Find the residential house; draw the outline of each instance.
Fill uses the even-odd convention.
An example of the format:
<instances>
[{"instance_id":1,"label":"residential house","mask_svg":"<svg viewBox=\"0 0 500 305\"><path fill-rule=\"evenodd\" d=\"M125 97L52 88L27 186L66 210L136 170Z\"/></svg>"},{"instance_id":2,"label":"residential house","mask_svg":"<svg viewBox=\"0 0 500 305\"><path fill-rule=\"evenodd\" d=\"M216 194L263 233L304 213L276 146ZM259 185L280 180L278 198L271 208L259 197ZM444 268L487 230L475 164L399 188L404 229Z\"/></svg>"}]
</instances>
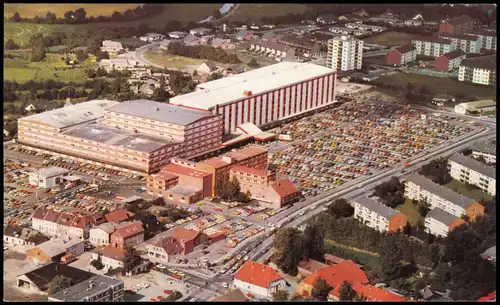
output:
<instances>
[{"instance_id":1,"label":"residential house","mask_svg":"<svg viewBox=\"0 0 500 305\"><path fill-rule=\"evenodd\" d=\"M34 247L40 244L49 240L46 236L35 230L25 227L19 227L9 224L4 227L4 232L3 237L4 245L13 246L23 246Z\"/></svg>"},{"instance_id":2,"label":"residential house","mask_svg":"<svg viewBox=\"0 0 500 305\"><path fill-rule=\"evenodd\" d=\"M96 247L105 246L106 246L110 244L110 239L111 235L115 230L121 226L118 222L108 222L97 226L95 226L90 229L89 238L89 243Z\"/></svg>"},{"instance_id":3,"label":"residential house","mask_svg":"<svg viewBox=\"0 0 500 305\"><path fill-rule=\"evenodd\" d=\"M427 56L438 57L444 54L448 53L457 49L457 45L449 39L442 38L436 37L422 37L420 38L412 39L412 43L415 47L417 51L417 55L423 55Z\"/></svg>"},{"instance_id":4,"label":"residential house","mask_svg":"<svg viewBox=\"0 0 500 305\"><path fill-rule=\"evenodd\" d=\"M328 25L337 23L337 18L333 15L323 15L325 16L321 16L317 18L316 17L316 22L321 24Z\"/></svg>"},{"instance_id":5,"label":"residential house","mask_svg":"<svg viewBox=\"0 0 500 305\"><path fill-rule=\"evenodd\" d=\"M115 269L119 268L123 268L124 264L125 254L125 250L122 248L118 248L110 246L105 247L95 252L92 252L91 256L92 260L96 260L100 254L102 263L104 266L105 270L108 270L110 268Z\"/></svg>"},{"instance_id":6,"label":"residential house","mask_svg":"<svg viewBox=\"0 0 500 305\"><path fill-rule=\"evenodd\" d=\"M240 65L233 65L225 70L225 75L226 77L242 73L246 72L244 66Z\"/></svg>"},{"instance_id":7,"label":"residential house","mask_svg":"<svg viewBox=\"0 0 500 305\"><path fill-rule=\"evenodd\" d=\"M266 32L262 35L261 39L262 41L269 42L277 43L283 35L279 35L274 32Z\"/></svg>"},{"instance_id":8,"label":"residential house","mask_svg":"<svg viewBox=\"0 0 500 305\"><path fill-rule=\"evenodd\" d=\"M410 43L409 43L394 49L390 51L387 55L387 65L392 65L396 66L405 65L412 62L415 62L417 54L417 51L415 47Z\"/></svg>"},{"instance_id":9,"label":"residential house","mask_svg":"<svg viewBox=\"0 0 500 305\"><path fill-rule=\"evenodd\" d=\"M148 42L152 42L159 41L165 39L165 35L156 33L148 33L144 36L141 36L140 39L142 41Z\"/></svg>"},{"instance_id":10,"label":"residential house","mask_svg":"<svg viewBox=\"0 0 500 305\"><path fill-rule=\"evenodd\" d=\"M234 286L238 289L245 293L266 298L271 298L273 293L285 289L287 283L279 274L279 273L269 266L252 261L246 261L243 265L236 273L234 276Z\"/></svg>"},{"instance_id":11,"label":"residential house","mask_svg":"<svg viewBox=\"0 0 500 305\"><path fill-rule=\"evenodd\" d=\"M460 50L456 50L442 55L436 58L434 66L435 70L441 72L446 72L451 71L455 69L458 69L462 60L466 58L466 55Z\"/></svg>"},{"instance_id":12,"label":"residential house","mask_svg":"<svg viewBox=\"0 0 500 305\"><path fill-rule=\"evenodd\" d=\"M425 201L429 204L431 209L438 207L447 212L458 217L460 217L465 214L472 220L484 215L484 207L476 201L463 196L443 186L437 184L425 177L417 174L413 174L406 177L405 186L405 197L414 200L421 201Z\"/></svg>"},{"instance_id":13,"label":"residential house","mask_svg":"<svg viewBox=\"0 0 500 305\"><path fill-rule=\"evenodd\" d=\"M456 228L466 223L464 220L443 210L439 208L435 208L430 211L426 215L424 224L427 233L440 237L445 237Z\"/></svg>"},{"instance_id":14,"label":"residential house","mask_svg":"<svg viewBox=\"0 0 500 305\"><path fill-rule=\"evenodd\" d=\"M219 69L215 63L211 61L206 61L196 68L196 72L200 75L209 75L214 73L218 71Z\"/></svg>"},{"instance_id":15,"label":"residential house","mask_svg":"<svg viewBox=\"0 0 500 305\"><path fill-rule=\"evenodd\" d=\"M188 32L192 35L199 36L203 36L208 34L212 32L212 30L207 28L194 28L196 29L192 29Z\"/></svg>"},{"instance_id":16,"label":"residential house","mask_svg":"<svg viewBox=\"0 0 500 305\"><path fill-rule=\"evenodd\" d=\"M313 259L307 258L299 262L298 266L297 266L299 274L303 277L306 277L319 270L328 267L328 265L326 264Z\"/></svg>"},{"instance_id":17,"label":"residential house","mask_svg":"<svg viewBox=\"0 0 500 305\"><path fill-rule=\"evenodd\" d=\"M472 156L477 159L480 155L488 164L496 164L496 137L495 139L485 140L476 141L472 147Z\"/></svg>"},{"instance_id":18,"label":"residential house","mask_svg":"<svg viewBox=\"0 0 500 305\"><path fill-rule=\"evenodd\" d=\"M104 40L102 43L102 47L99 49L103 52L107 52L110 54L114 53L114 54L122 52L124 50L122 44L119 42L108 40Z\"/></svg>"},{"instance_id":19,"label":"residential house","mask_svg":"<svg viewBox=\"0 0 500 305\"><path fill-rule=\"evenodd\" d=\"M337 256L326 253L326 254L323 255L323 259L324 259L326 265L331 266L345 262L346 260L341 258ZM358 268L363 269L363 266L359 264L355 264Z\"/></svg>"},{"instance_id":20,"label":"residential house","mask_svg":"<svg viewBox=\"0 0 500 305\"><path fill-rule=\"evenodd\" d=\"M461 81L490 86L496 86L496 55L491 55L489 56L484 56L464 59L460 62L458 80Z\"/></svg>"},{"instance_id":21,"label":"residential house","mask_svg":"<svg viewBox=\"0 0 500 305\"><path fill-rule=\"evenodd\" d=\"M32 112L36 111L36 107L32 104L29 104L29 105L25 107L25 110L28 112Z\"/></svg>"},{"instance_id":22,"label":"residential house","mask_svg":"<svg viewBox=\"0 0 500 305\"><path fill-rule=\"evenodd\" d=\"M101 275L95 275L89 279L68 288L66 288L48 297L49 302L123 302L124 292L124 285L123 281L118 279Z\"/></svg>"},{"instance_id":23,"label":"residential house","mask_svg":"<svg viewBox=\"0 0 500 305\"><path fill-rule=\"evenodd\" d=\"M190 186L184 185L179 184L169 189L163 193L163 197L167 203L172 203L175 205L179 205L188 206L197 202L203 199L203 190L200 188L194 188Z\"/></svg>"},{"instance_id":24,"label":"residential house","mask_svg":"<svg viewBox=\"0 0 500 305\"><path fill-rule=\"evenodd\" d=\"M336 34L349 35L354 33L354 29L350 29L342 27L331 27L330 26L329 31Z\"/></svg>"},{"instance_id":25,"label":"residential house","mask_svg":"<svg viewBox=\"0 0 500 305\"><path fill-rule=\"evenodd\" d=\"M467 54L476 54L481 52L482 45L482 41L480 37L475 35L469 35L457 33L440 33L440 37L450 40L456 44L457 48Z\"/></svg>"},{"instance_id":26,"label":"residential house","mask_svg":"<svg viewBox=\"0 0 500 305\"><path fill-rule=\"evenodd\" d=\"M144 232L143 223L140 221L133 221L135 222L126 223L118 228L111 234L110 239L110 245L114 247L126 249L124 248L128 247L132 247L138 245L144 241Z\"/></svg>"},{"instance_id":27,"label":"residential house","mask_svg":"<svg viewBox=\"0 0 500 305\"><path fill-rule=\"evenodd\" d=\"M362 197L353 202L354 210L354 218L359 220L364 224L381 232L393 232L402 231L407 223L407 218L403 214L368 197Z\"/></svg>"},{"instance_id":28,"label":"residential house","mask_svg":"<svg viewBox=\"0 0 500 305\"><path fill-rule=\"evenodd\" d=\"M216 48L220 48L226 50L235 48L235 45L231 43L230 39L214 38L212 41L212 46Z\"/></svg>"},{"instance_id":29,"label":"residential house","mask_svg":"<svg viewBox=\"0 0 500 305\"><path fill-rule=\"evenodd\" d=\"M183 38L183 43L187 46L193 46L202 45L201 40L199 37L189 34Z\"/></svg>"},{"instance_id":30,"label":"residential house","mask_svg":"<svg viewBox=\"0 0 500 305\"><path fill-rule=\"evenodd\" d=\"M461 15L461 16L441 21L440 25L439 26L439 33L463 33L469 31L474 28L474 23L473 21L469 16L465 15Z\"/></svg>"},{"instance_id":31,"label":"residential house","mask_svg":"<svg viewBox=\"0 0 500 305\"><path fill-rule=\"evenodd\" d=\"M132 70L141 66L135 60L127 58L115 58L113 59L102 59L99 63L99 67L105 69L108 73L113 71L114 70L119 71L128 70Z\"/></svg>"},{"instance_id":32,"label":"residential house","mask_svg":"<svg viewBox=\"0 0 500 305\"><path fill-rule=\"evenodd\" d=\"M81 255L84 251L84 244L83 240L76 238L68 236L64 236L49 240L38 245L26 251L26 259L30 262L37 264L44 264L48 262L57 262L63 256L67 254L71 254L75 257Z\"/></svg>"},{"instance_id":33,"label":"residential house","mask_svg":"<svg viewBox=\"0 0 500 305\"><path fill-rule=\"evenodd\" d=\"M240 41L249 41L253 39L254 37L253 33L249 31L245 30L240 30L235 34L235 38Z\"/></svg>"},{"instance_id":34,"label":"residential house","mask_svg":"<svg viewBox=\"0 0 500 305\"><path fill-rule=\"evenodd\" d=\"M135 215L135 214L127 210L123 209L118 209L104 215L105 218L107 222L117 222L117 223L129 220L129 219Z\"/></svg>"},{"instance_id":35,"label":"residential house","mask_svg":"<svg viewBox=\"0 0 500 305\"><path fill-rule=\"evenodd\" d=\"M77 209L65 212L58 212L48 209L37 209L32 218L32 228L48 236L56 236L71 235L83 239L88 237L90 228L101 224L105 222L104 217L99 213L91 213Z\"/></svg>"},{"instance_id":36,"label":"residential house","mask_svg":"<svg viewBox=\"0 0 500 305\"><path fill-rule=\"evenodd\" d=\"M496 171L495 167L489 166L478 161L473 158L468 157L458 153L454 153L448 160L450 167L450 174L453 179L458 180L463 183L473 185L479 188L484 192L494 196L496 195Z\"/></svg>"},{"instance_id":37,"label":"residential house","mask_svg":"<svg viewBox=\"0 0 500 305\"><path fill-rule=\"evenodd\" d=\"M271 57L280 58L295 56L295 49L275 43L262 41L263 42L255 41L251 41L249 49L251 51L260 53Z\"/></svg>"},{"instance_id":38,"label":"residential house","mask_svg":"<svg viewBox=\"0 0 500 305\"><path fill-rule=\"evenodd\" d=\"M170 38L175 39L182 39L188 35L188 33L179 31L172 31L174 32L169 32L168 35Z\"/></svg>"},{"instance_id":39,"label":"residential house","mask_svg":"<svg viewBox=\"0 0 500 305\"><path fill-rule=\"evenodd\" d=\"M171 236L167 236L163 237L152 243L150 243L146 246L147 258L156 263L167 264L170 260L171 256L182 254L184 251L184 249L178 240Z\"/></svg>"},{"instance_id":40,"label":"residential house","mask_svg":"<svg viewBox=\"0 0 500 305\"><path fill-rule=\"evenodd\" d=\"M372 285L366 285L354 284L353 288L357 295L363 295L366 299L366 301L371 302L406 302L406 300L401 296L393 292L376 287ZM334 301L338 301L339 297L333 289L329 294L329 300Z\"/></svg>"},{"instance_id":41,"label":"residential house","mask_svg":"<svg viewBox=\"0 0 500 305\"><path fill-rule=\"evenodd\" d=\"M171 235L174 239L178 241L181 246L183 250L182 254L185 255L191 253L197 247L208 241L208 236L205 234L194 230L190 230L182 227L178 227Z\"/></svg>"},{"instance_id":42,"label":"residential house","mask_svg":"<svg viewBox=\"0 0 500 305\"><path fill-rule=\"evenodd\" d=\"M284 46L291 47L295 50L296 53L302 53L306 57L316 56L321 53L321 45L308 38L295 35L285 35L280 39L279 43ZM286 56L289 57L291 56Z\"/></svg>"}]
</instances>

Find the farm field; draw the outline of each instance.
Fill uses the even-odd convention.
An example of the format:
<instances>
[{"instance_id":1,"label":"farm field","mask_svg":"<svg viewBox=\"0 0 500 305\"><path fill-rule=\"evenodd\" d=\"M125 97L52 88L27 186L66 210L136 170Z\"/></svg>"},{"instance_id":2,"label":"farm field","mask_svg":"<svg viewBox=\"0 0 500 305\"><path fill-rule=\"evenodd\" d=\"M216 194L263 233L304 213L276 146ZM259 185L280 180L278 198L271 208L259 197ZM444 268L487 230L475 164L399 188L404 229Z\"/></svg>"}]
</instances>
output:
<instances>
[{"instance_id":1,"label":"farm field","mask_svg":"<svg viewBox=\"0 0 500 305\"><path fill-rule=\"evenodd\" d=\"M172 68L175 69L181 69L179 70L187 69L188 66L199 66L205 61L201 59L195 59L187 57L173 55L169 54L158 48L154 48L149 50L145 52L144 57L148 60L156 64L165 66L168 69Z\"/></svg>"},{"instance_id":2,"label":"farm field","mask_svg":"<svg viewBox=\"0 0 500 305\"><path fill-rule=\"evenodd\" d=\"M424 221L424 219L418 212L417 207L413 204L411 199L406 199L404 203L395 209L399 211L399 212L407 217L408 221L412 227L416 227L419 221Z\"/></svg>"},{"instance_id":3,"label":"farm field","mask_svg":"<svg viewBox=\"0 0 500 305\"><path fill-rule=\"evenodd\" d=\"M30 51L21 52L11 53L20 55L21 56L14 59L4 58L4 80L16 81L20 83L32 80L45 80L52 79L67 82L73 81L76 82L83 82L86 78L85 69L96 66L96 63L90 63L88 59L81 66L75 67L68 67L61 58L61 55L48 53L43 61L39 62L29 62Z\"/></svg>"},{"instance_id":4,"label":"farm field","mask_svg":"<svg viewBox=\"0 0 500 305\"><path fill-rule=\"evenodd\" d=\"M377 35L366 38L364 41L367 44L376 44L384 46L399 46L408 43L410 43L412 39L418 37L418 35L411 34L392 31L388 31Z\"/></svg>"},{"instance_id":5,"label":"farm field","mask_svg":"<svg viewBox=\"0 0 500 305\"><path fill-rule=\"evenodd\" d=\"M492 199L492 196L478 189L473 189L468 187L464 184L459 181L455 180L452 180L452 181L444 186L448 188L463 195L464 196L475 200L479 202L482 201L488 201Z\"/></svg>"},{"instance_id":6,"label":"farm field","mask_svg":"<svg viewBox=\"0 0 500 305\"><path fill-rule=\"evenodd\" d=\"M263 17L267 17L285 15L290 13L295 14L299 13L303 13L308 10L307 6L303 4L241 4L231 12L225 20L234 21L259 20Z\"/></svg>"},{"instance_id":7,"label":"farm field","mask_svg":"<svg viewBox=\"0 0 500 305\"><path fill-rule=\"evenodd\" d=\"M128 9L133 9L142 4L138 3L121 4L115 3L111 4L67 3L53 3L49 4L27 3L13 3L4 5L4 17L10 18L16 12L20 13L21 18L32 18L36 16L44 16L49 12L55 13L58 18L63 17L64 13L71 10L73 11L80 8L84 8L87 13L87 16L91 16L95 17L100 15L103 16L111 16L114 11L122 12Z\"/></svg>"},{"instance_id":8,"label":"farm field","mask_svg":"<svg viewBox=\"0 0 500 305\"><path fill-rule=\"evenodd\" d=\"M398 74L380 76L376 83L380 83L391 84L397 87L406 88L407 84L411 83L414 89L417 90L424 84L430 93L431 94L447 94L455 96L459 95L464 96L472 96L478 99L490 99L492 98L496 100L496 93L495 88L471 84L460 82L454 79L406 73L396 73Z\"/></svg>"},{"instance_id":9,"label":"farm field","mask_svg":"<svg viewBox=\"0 0 500 305\"><path fill-rule=\"evenodd\" d=\"M63 32L67 35L73 35L88 30L100 29L104 26L137 26L143 22L161 31L167 22L173 20L177 20L181 22L198 21L202 20L212 13L215 9L220 8L222 4L209 3L211 4L164 4L164 9L161 13L148 19L143 19L131 22L116 22L94 23L74 25L69 25L59 24L55 25L24 23L19 23L4 21L4 42L9 39L13 39L17 43L24 46L28 41L30 36L39 33L46 35L53 32Z\"/></svg>"}]
</instances>

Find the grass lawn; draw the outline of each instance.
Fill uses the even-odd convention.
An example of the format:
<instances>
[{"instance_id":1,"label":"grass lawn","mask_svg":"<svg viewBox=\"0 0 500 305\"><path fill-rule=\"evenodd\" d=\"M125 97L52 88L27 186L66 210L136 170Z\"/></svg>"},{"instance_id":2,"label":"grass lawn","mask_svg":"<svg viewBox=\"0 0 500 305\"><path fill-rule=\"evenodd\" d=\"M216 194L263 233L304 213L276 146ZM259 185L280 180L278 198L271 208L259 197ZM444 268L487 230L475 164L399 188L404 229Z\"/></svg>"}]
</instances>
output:
<instances>
[{"instance_id":1,"label":"grass lawn","mask_svg":"<svg viewBox=\"0 0 500 305\"><path fill-rule=\"evenodd\" d=\"M85 68L96 67L97 63L91 63L89 58L83 64L76 67L68 67L61 58L61 55L47 53L45 59L40 62L29 62L29 54L23 53L25 57L13 59L4 58L4 80L23 82L31 80L35 81L52 79L67 82L73 81L76 82L83 82L86 78ZM56 73L57 77L53 74Z\"/></svg>"},{"instance_id":2,"label":"grass lawn","mask_svg":"<svg viewBox=\"0 0 500 305\"><path fill-rule=\"evenodd\" d=\"M284 15L291 13L294 14L307 12L308 8L306 5L302 4L241 4L224 20L234 21L259 20L263 17L279 16Z\"/></svg>"},{"instance_id":3,"label":"grass lawn","mask_svg":"<svg viewBox=\"0 0 500 305\"><path fill-rule=\"evenodd\" d=\"M166 68L183 69L187 69L187 66L201 65L205 61L201 59L195 59L187 57L173 55L169 54L158 48L148 50L145 54L144 57L150 61L156 64L165 66Z\"/></svg>"},{"instance_id":4,"label":"grass lawn","mask_svg":"<svg viewBox=\"0 0 500 305\"><path fill-rule=\"evenodd\" d=\"M368 44L376 44L384 46L399 46L408 43L410 43L413 38L420 37L417 35L411 34L392 31L388 31L377 35L366 38L364 42Z\"/></svg>"},{"instance_id":5,"label":"grass lawn","mask_svg":"<svg viewBox=\"0 0 500 305\"><path fill-rule=\"evenodd\" d=\"M417 208L418 207L414 206L411 199L406 199L404 204L400 205L396 209L408 218L408 221L412 227L418 226L417 225L419 221L424 221L424 218L418 213Z\"/></svg>"},{"instance_id":6,"label":"grass lawn","mask_svg":"<svg viewBox=\"0 0 500 305\"><path fill-rule=\"evenodd\" d=\"M240 60L241 61L243 66L248 70L246 71L251 70L256 68L254 67L249 67L248 64L251 60L251 59L255 59L260 66L261 67L267 66L270 65L277 63L277 62L271 59L264 58L260 56L251 55L247 53L236 51L234 51L234 52Z\"/></svg>"},{"instance_id":7,"label":"grass lawn","mask_svg":"<svg viewBox=\"0 0 500 305\"><path fill-rule=\"evenodd\" d=\"M457 180L452 180L451 182L445 185L445 187L452 189L452 190L461 194L464 196L477 201L488 201L492 199L492 196L478 189L470 189L464 184Z\"/></svg>"},{"instance_id":8,"label":"grass lawn","mask_svg":"<svg viewBox=\"0 0 500 305\"><path fill-rule=\"evenodd\" d=\"M372 269L377 268L380 264L380 258L376 255L356 250L346 246L335 243L329 240L325 240L325 253L330 253L337 256L341 257L341 255L335 254L341 251L346 254L351 255L355 257L359 260L359 263L367 268Z\"/></svg>"},{"instance_id":9,"label":"grass lawn","mask_svg":"<svg viewBox=\"0 0 500 305\"><path fill-rule=\"evenodd\" d=\"M470 96L474 96L478 99L490 99L492 98L496 100L496 88L464 83L452 78L447 78L405 73L396 73L398 74L380 76L377 82L380 82L393 85L401 88L405 88L409 82L413 85L413 90L420 90L421 85L425 85L430 93L434 95L437 94L446 94L455 96L457 95Z\"/></svg>"}]
</instances>

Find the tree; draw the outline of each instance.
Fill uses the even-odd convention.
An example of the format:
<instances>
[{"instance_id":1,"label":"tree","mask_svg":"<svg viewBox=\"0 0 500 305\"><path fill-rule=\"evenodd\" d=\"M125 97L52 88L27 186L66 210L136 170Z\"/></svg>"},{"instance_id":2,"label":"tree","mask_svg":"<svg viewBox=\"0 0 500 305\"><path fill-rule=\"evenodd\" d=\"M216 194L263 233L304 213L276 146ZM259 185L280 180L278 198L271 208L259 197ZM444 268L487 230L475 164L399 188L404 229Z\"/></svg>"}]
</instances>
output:
<instances>
[{"instance_id":1,"label":"tree","mask_svg":"<svg viewBox=\"0 0 500 305\"><path fill-rule=\"evenodd\" d=\"M321 259L324 254L324 232L317 227L319 226L309 224L306 228L303 235L304 245L305 251L304 256L312 258Z\"/></svg>"},{"instance_id":2,"label":"tree","mask_svg":"<svg viewBox=\"0 0 500 305\"><path fill-rule=\"evenodd\" d=\"M427 214L430 210L431 205L427 202L427 198L424 198L424 200L419 202L418 205L418 210L419 214L423 217L426 217Z\"/></svg>"},{"instance_id":3,"label":"tree","mask_svg":"<svg viewBox=\"0 0 500 305\"><path fill-rule=\"evenodd\" d=\"M216 20L221 18L222 14L221 14L219 9L215 9L213 13L212 14L213 19Z\"/></svg>"},{"instance_id":4,"label":"tree","mask_svg":"<svg viewBox=\"0 0 500 305\"><path fill-rule=\"evenodd\" d=\"M49 284L48 287L47 293L50 295L54 294L64 289L71 287L73 284L71 278L61 275L56 275Z\"/></svg>"},{"instance_id":5,"label":"tree","mask_svg":"<svg viewBox=\"0 0 500 305\"><path fill-rule=\"evenodd\" d=\"M75 23L82 23L86 21L86 11L82 8L78 8L80 9L75 10L74 15Z\"/></svg>"},{"instance_id":6,"label":"tree","mask_svg":"<svg viewBox=\"0 0 500 305\"><path fill-rule=\"evenodd\" d=\"M380 245L380 252L379 250L380 258L380 270L385 280L389 280L393 277L397 275L402 269L402 265L403 253L401 247L400 236L393 234L387 236L389 237L383 241Z\"/></svg>"},{"instance_id":7,"label":"tree","mask_svg":"<svg viewBox=\"0 0 500 305\"><path fill-rule=\"evenodd\" d=\"M104 268L104 264L102 262L102 258L100 253L99 253L96 259L92 261L91 260L91 265L98 270L100 270Z\"/></svg>"},{"instance_id":8,"label":"tree","mask_svg":"<svg viewBox=\"0 0 500 305\"><path fill-rule=\"evenodd\" d=\"M54 24L56 22L57 18L55 14L51 12L48 12L45 17L45 23L50 24Z\"/></svg>"},{"instance_id":9,"label":"tree","mask_svg":"<svg viewBox=\"0 0 500 305\"><path fill-rule=\"evenodd\" d=\"M283 290L281 289L272 294L274 302L275 301L287 301L289 298L289 292L287 290Z\"/></svg>"},{"instance_id":10,"label":"tree","mask_svg":"<svg viewBox=\"0 0 500 305\"><path fill-rule=\"evenodd\" d=\"M15 50L19 49L19 47L12 39L8 39L5 44L4 48L7 50Z\"/></svg>"},{"instance_id":11,"label":"tree","mask_svg":"<svg viewBox=\"0 0 500 305\"><path fill-rule=\"evenodd\" d=\"M162 299L161 302L171 302L175 301L179 299L183 296L181 292L177 291L174 291L173 293L166 298Z\"/></svg>"},{"instance_id":12,"label":"tree","mask_svg":"<svg viewBox=\"0 0 500 305\"><path fill-rule=\"evenodd\" d=\"M351 283L347 281L344 281L341 285L339 289L339 300L342 301L353 301L354 299L357 295L355 291L352 287Z\"/></svg>"},{"instance_id":13,"label":"tree","mask_svg":"<svg viewBox=\"0 0 500 305\"><path fill-rule=\"evenodd\" d=\"M10 19L10 21L16 22L20 22L21 20L20 14L17 12L15 12L13 16Z\"/></svg>"},{"instance_id":14,"label":"tree","mask_svg":"<svg viewBox=\"0 0 500 305\"><path fill-rule=\"evenodd\" d=\"M38 62L42 61L45 57L46 55L44 46L42 41L37 41L32 50L31 57L31 61L34 62Z\"/></svg>"},{"instance_id":15,"label":"tree","mask_svg":"<svg viewBox=\"0 0 500 305\"><path fill-rule=\"evenodd\" d=\"M124 258L124 272L128 272L132 270L132 269L140 264L142 260L138 252L132 247L128 247L125 249Z\"/></svg>"},{"instance_id":16,"label":"tree","mask_svg":"<svg viewBox=\"0 0 500 305\"><path fill-rule=\"evenodd\" d=\"M256 58L253 58L249 61L248 66L253 67L259 67L259 65L255 59Z\"/></svg>"},{"instance_id":17,"label":"tree","mask_svg":"<svg viewBox=\"0 0 500 305\"><path fill-rule=\"evenodd\" d=\"M329 285L326 281L320 278L318 279L317 279L313 286L313 287L311 295L316 299L320 301L326 301L328 298L329 293L333 288L333 287Z\"/></svg>"},{"instance_id":18,"label":"tree","mask_svg":"<svg viewBox=\"0 0 500 305\"><path fill-rule=\"evenodd\" d=\"M273 243L273 247L277 250L274 252L273 259L274 263L282 270L286 273L295 276L298 271L297 267L298 263L302 260L305 250L302 236L300 231L296 228L282 228L277 231Z\"/></svg>"},{"instance_id":19,"label":"tree","mask_svg":"<svg viewBox=\"0 0 500 305\"><path fill-rule=\"evenodd\" d=\"M88 54L84 51L81 49L80 49L76 51L76 55L78 62L82 63L88 58Z\"/></svg>"},{"instance_id":20,"label":"tree","mask_svg":"<svg viewBox=\"0 0 500 305\"><path fill-rule=\"evenodd\" d=\"M64 15L64 19L65 19L67 23L73 23L75 15L73 11L66 11Z\"/></svg>"},{"instance_id":21,"label":"tree","mask_svg":"<svg viewBox=\"0 0 500 305\"><path fill-rule=\"evenodd\" d=\"M343 198L339 198L329 205L327 211L328 213L336 218L340 218L349 217L353 215L354 213L354 209L348 202L348 201Z\"/></svg>"}]
</instances>

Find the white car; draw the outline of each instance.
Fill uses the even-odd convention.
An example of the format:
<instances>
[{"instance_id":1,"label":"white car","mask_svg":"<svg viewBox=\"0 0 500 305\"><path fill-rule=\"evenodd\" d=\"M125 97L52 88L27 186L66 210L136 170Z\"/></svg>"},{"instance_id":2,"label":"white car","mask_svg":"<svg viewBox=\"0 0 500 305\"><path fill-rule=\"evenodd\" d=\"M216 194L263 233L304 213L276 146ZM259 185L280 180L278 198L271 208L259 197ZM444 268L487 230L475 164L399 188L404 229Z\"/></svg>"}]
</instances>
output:
<instances>
[{"instance_id":1,"label":"white car","mask_svg":"<svg viewBox=\"0 0 500 305\"><path fill-rule=\"evenodd\" d=\"M192 298L188 301L191 302L197 302L198 300L196 298Z\"/></svg>"},{"instance_id":2,"label":"white car","mask_svg":"<svg viewBox=\"0 0 500 305\"><path fill-rule=\"evenodd\" d=\"M220 274L224 274L229 270L226 268L224 268L220 270Z\"/></svg>"},{"instance_id":3,"label":"white car","mask_svg":"<svg viewBox=\"0 0 500 305\"><path fill-rule=\"evenodd\" d=\"M305 211L302 211L298 214L301 216L305 215Z\"/></svg>"},{"instance_id":4,"label":"white car","mask_svg":"<svg viewBox=\"0 0 500 305\"><path fill-rule=\"evenodd\" d=\"M224 281L223 286L224 288L228 288L228 284L225 282Z\"/></svg>"},{"instance_id":5,"label":"white car","mask_svg":"<svg viewBox=\"0 0 500 305\"><path fill-rule=\"evenodd\" d=\"M159 269L163 269L162 270L166 268L165 266L161 264L158 264L155 266Z\"/></svg>"}]
</instances>

